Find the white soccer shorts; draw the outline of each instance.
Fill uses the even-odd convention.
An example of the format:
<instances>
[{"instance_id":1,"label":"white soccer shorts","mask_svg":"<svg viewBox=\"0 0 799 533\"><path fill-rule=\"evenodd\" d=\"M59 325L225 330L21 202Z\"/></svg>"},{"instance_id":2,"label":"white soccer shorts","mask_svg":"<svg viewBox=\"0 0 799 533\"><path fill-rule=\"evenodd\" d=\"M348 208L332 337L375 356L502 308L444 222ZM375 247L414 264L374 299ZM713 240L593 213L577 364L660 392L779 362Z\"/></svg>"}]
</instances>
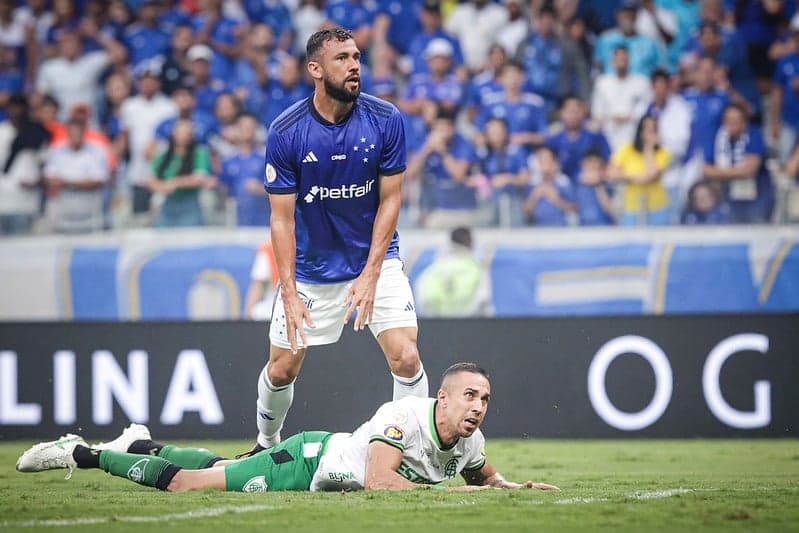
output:
<instances>
[{"instance_id":1,"label":"white soccer shorts","mask_svg":"<svg viewBox=\"0 0 799 533\"><path fill-rule=\"evenodd\" d=\"M402 269L402 262L398 259L387 259L383 263L377 285L372 316L368 326L375 338L382 332L391 329L405 327L418 327L414 301L409 281ZM331 284L316 284L297 282L298 293L309 309L311 318L315 324L315 328L304 327L309 346L331 344L338 341L343 330L346 313L348 308L343 305L353 281ZM287 349L291 347L287 334L285 311L280 290L276 291L269 337L273 345ZM301 338L297 334L297 344L299 348L304 347ZM350 326L354 323L351 317Z\"/></svg>"}]
</instances>

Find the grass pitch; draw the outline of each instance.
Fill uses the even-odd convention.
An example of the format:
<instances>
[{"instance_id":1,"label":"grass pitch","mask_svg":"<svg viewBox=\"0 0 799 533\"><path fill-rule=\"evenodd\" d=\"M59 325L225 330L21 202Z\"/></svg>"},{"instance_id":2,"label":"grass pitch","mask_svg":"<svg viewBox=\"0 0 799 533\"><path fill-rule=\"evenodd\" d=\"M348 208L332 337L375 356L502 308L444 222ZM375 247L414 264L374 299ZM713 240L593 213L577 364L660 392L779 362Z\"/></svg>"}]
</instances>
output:
<instances>
[{"instance_id":1,"label":"grass pitch","mask_svg":"<svg viewBox=\"0 0 799 533\"><path fill-rule=\"evenodd\" d=\"M71 481L64 481L66 470L24 475L13 470L17 456L32 443L24 442L0 443L0 530L49 531L64 529L85 531L215 531L312 531L316 533L331 531L525 531L620 530L641 531L658 530L691 531L702 528L720 530L799 531L799 440L676 440L546 441L489 440L487 451L490 460L510 479L546 481L561 486L562 492L516 491L485 491L474 493L448 493L441 491L390 493L298 493L230 494L211 491L185 494L167 494L95 471L76 471ZM228 456L248 448L251 442L192 442Z\"/></svg>"}]
</instances>

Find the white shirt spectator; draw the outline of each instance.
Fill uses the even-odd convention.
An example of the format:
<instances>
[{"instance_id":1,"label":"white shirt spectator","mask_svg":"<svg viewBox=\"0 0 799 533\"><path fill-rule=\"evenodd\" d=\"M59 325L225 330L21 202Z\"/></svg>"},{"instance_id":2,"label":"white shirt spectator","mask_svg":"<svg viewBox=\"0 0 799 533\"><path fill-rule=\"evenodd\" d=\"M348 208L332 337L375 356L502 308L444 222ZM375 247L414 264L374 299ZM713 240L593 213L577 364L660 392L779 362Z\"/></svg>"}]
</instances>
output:
<instances>
[{"instance_id":1,"label":"white shirt spectator","mask_svg":"<svg viewBox=\"0 0 799 533\"><path fill-rule=\"evenodd\" d=\"M70 189L66 187L49 200L51 211L56 230L64 232L85 232L103 229L102 189ZM53 149L47 158L44 172L45 176L59 178L68 184L89 180L107 183L110 173L110 165L105 151L97 145L84 143L78 151L68 145Z\"/></svg>"},{"instance_id":2,"label":"white shirt spectator","mask_svg":"<svg viewBox=\"0 0 799 533\"><path fill-rule=\"evenodd\" d=\"M163 121L177 115L178 110L173 100L158 92L152 98L148 99L140 95L130 97L123 102L120 110L121 122L121 130L128 132L128 143L130 159L127 169L127 178L132 185L141 185L150 173L149 163L145 155L147 147L154 140L156 127Z\"/></svg>"},{"instance_id":3,"label":"white shirt spectator","mask_svg":"<svg viewBox=\"0 0 799 533\"><path fill-rule=\"evenodd\" d=\"M25 45L25 25L23 20L16 16L12 16L10 23L6 25L0 22L0 45L15 48L19 48Z\"/></svg>"},{"instance_id":4,"label":"white shirt spectator","mask_svg":"<svg viewBox=\"0 0 799 533\"><path fill-rule=\"evenodd\" d=\"M326 19L324 11L319 9L312 3L306 3L298 8L294 13L292 17L293 25L295 32L294 48L298 51L304 52L308 38L319 29Z\"/></svg>"},{"instance_id":5,"label":"white shirt spectator","mask_svg":"<svg viewBox=\"0 0 799 533\"><path fill-rule=\"evenodd\" d=\"M444 29L451 34L458 37L466 65L472 70L479 70L484 64L490 47L504 27L508 20L508 15L505 7L489 2L479 9L473 2L466 2L457 5L446 20L444 24Z\"/></svg>"},{"instance_id":6,"label":"white shirt spectator","mask_svg":"<svg viewBox=\"0 0 799 533\"><path fill-rule=\"evenodd\" d=\"M14 13L15 21L19 21L24 27L28 27L33 26L37 43L41 44L46 42L48 32L52 25L54 20L54 16L52 12L48 10L37 16L36 16L28 6L21 6L16 9Z\"/></svg>"},{"instance_id":7,"label":"white shirt spectator","mask_svg":"<svg viewBox=\"0 0 799 533\"><path fill-rule=\"evenodd\" d=\"M493 41L501 45L506 51L509 57L515 56L521 44L529 34L530 27L528 22L527 17L521 17L516 20L507 23L498 34L494 36Z\"/></svg>"},{"instance_id":8,"label":"white shirt spectator","mask_svg":"<svg viewBox=\"0 0 799 533\"><path fill-rule=\"evenodd\" d=\"M40 162L39 153L33 150L24 150L17 154L12 165L6 173L2 173L10 154L11 145L17 135L17 131L10 121L5 121L0 124L0 215L34 215L38 211L40 199L40 189L31 187L39 181L40 173L39 166Z\"/></svg>"},{"instance_id":9,"label":"white shirt spectator","mask_svg":"<svg viewBox=\"0 0 799 533\"><path fill-rule=\"evenodd\" d=\"M36 83L36 90L41 93L49 93L60 103L60 121L66 121L72 108L77 104L85 104L94 109L95 98L99 87L99 77L109 64L109 55L104 51L95 51L83 55L74 61L70 61L62 57L57 57L47 60L41 65Z\"/></svg>"},{"instance_id":10,"label":"white shirt spectator","mask_svg":"<svg viewBox=\"0 0 799 533\"><path fill-rule=\"evenodd\" d=\"M609 73L598 76L594 89L592 100L591 112L594 119L599 122L612 150L615 151L623 145L633 140L637 122L635 112L636 108L651 100L651 84L649 79L643 76L635 74L628 74L621 79L616 73Z\"/></svg>"}]
</instances>

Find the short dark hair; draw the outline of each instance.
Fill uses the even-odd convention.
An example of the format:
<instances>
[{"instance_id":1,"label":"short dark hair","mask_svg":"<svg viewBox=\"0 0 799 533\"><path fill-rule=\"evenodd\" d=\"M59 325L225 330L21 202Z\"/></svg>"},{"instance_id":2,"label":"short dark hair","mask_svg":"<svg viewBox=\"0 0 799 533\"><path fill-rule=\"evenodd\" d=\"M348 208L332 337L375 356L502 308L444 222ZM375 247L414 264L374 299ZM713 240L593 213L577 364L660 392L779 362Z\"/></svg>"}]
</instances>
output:
<instances>
[{"instance_id":1,"label":"short dark hair","mask_svg":"<svg viewBox=\"0 0 799 533\"><path fill-rule=\"evenodd\" d=\"M553 146L547 144L543 144L538 147L535 151L536 156L540 152L549 152L552 157L556 160L556 162L560 163L559 157L557 152Z\"/></svg>"},{"instance_id":2,"label":"short dark hair","mask_svg":"<svg viewBox=\"0 0 799 533\"><path fill-rule=\"evenodd\" d=\"M482 375L484 377L489 381L490 377L487 371L476 363L470 362L460 362L452 365L443 372L441 379L441 384L445 381L447 377L463 372L465 372Z\"/></svg>"},{"instance_id":3,"label":"short dark hair","mask_svg":"<svg viewBox=\"0 0 799 533\"><path fill-rule=\"evenodd\" d=\"M306 45L306 57L308 61L313 60L314 56L321 50L326 42L334 39L340 42L348 40L354 39L353 34L349 31L339 27L327 29L318 31L309 38Z\"/></svg>"},{"instance_id":4,"label":"short dark hair","mask_svg":"<svg viewBox=\"0 0 799 533\"><path fill-rule=\"evenodd\" d=\"M499 67L497 75L503 75L508 69L516 69L521 72L524 73L526 69L524 64L520 61L516 59L510 59Z\"/></svg>"},{"instance_id":5,"label":"short dark hair","mask_svg":"<svg viewBox=\"0 0 799 533\"><path fill-rule=\"evenodd\" d=\"M661 68L656 68L652 73L650 78L652 83L653 83L659 79L664 79L668 84L670 77L668 73L665 69Z\"/></svg>"},{"instance_id":6,"label":"short dark hair","mask_svg":"<svg viewBox=\"0 0 799 533\"><path fill-rule=\"evenodd\" d=\"M450 236L450 239L452 243L461 245L470 248L472 244L472 237L470 229L467 227L458 227L453 229Z\"/></svg>"},{"instance_id":7,"label":"short dark hair","mask_svg":"<svg viewBox=\"0 0 799 533\"><path fill-rule=\"evenodd\" d=\"M735 102L731 102L727 104L724 110L724 113L731 109L739 111L743 115L744 119L748 121L750 116L749 111L741 103Z\"/></svg>"}]
</instances>

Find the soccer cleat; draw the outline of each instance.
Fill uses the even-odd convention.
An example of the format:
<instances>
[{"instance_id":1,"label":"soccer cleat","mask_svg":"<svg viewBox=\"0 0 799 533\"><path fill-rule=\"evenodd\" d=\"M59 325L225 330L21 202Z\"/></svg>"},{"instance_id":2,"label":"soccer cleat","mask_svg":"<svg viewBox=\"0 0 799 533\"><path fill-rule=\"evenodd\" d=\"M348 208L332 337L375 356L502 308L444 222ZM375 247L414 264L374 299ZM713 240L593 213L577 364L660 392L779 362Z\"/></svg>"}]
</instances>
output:
<instances>
[{"instance_id":1,"label":"soccer cleat","mask_svg":"<svg viewBox=\"0 0 799 533\"><path fill-rule=\"evenodd\" d=\"M112 441L106 443L100 442L90 447L96 450L108 450L120 452L127 452L132 443L139 440L151 440L151 435L148 427L144 425L132 423L128 427L124 429L121 435Z\"/></svg>"},{"instance_id":2,"label":"soccer cleat","mask_svg":"<svg viewBox=\"0 0 799 533\"><path fill-rule=\"evenodd\" d=\"M72 455L74 450L77 445L88 446L83 438L73 434L68 434L55 441L40 443L32 447L22 454L16 464L16 469L21 472L36 472L54 469L68 468L69 471L65 479L69 479L77 464Z\"/></svg>"},{"instance_id":3,"label":"soccer cleat","mask_svg":"<svg viewBox=\"0 0 799 533\"><path fill-rule=\"evenodd\" d=\"M235 459L241 459L251 457L256 454L266 449L268 449L260 445L257 441L251 450L250 450L234 456Z\"/></svg>"}]
</instances>

